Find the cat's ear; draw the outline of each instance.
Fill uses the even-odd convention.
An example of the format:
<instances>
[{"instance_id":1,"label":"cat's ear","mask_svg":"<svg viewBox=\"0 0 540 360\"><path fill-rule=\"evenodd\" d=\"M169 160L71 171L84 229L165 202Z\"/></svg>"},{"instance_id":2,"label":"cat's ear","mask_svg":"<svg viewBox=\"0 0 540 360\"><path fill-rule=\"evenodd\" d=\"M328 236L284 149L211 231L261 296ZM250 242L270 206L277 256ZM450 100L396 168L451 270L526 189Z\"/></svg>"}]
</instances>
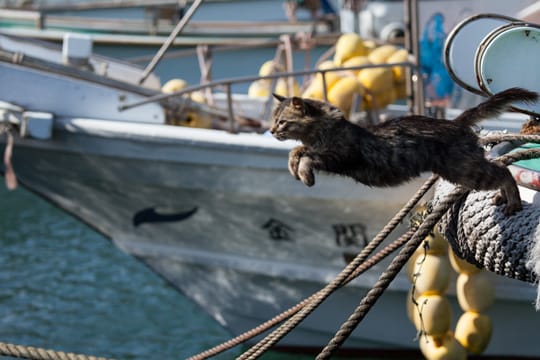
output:
<instances>
[{"instance_id":1,"label":"cat's ear","mask_svg":"<svg viewBox=\"0 0 540 360\"><path fill-rule=\"evenodd\" d=\"M281 102L286 99L284 96L279 95L275 93L272 93L273 97L279 101Z\"/></svg>"},{"instance_id":2,"label":"cat's ear","mask_svg":"<svg viewBox=\"0 0 540 360\"><path fill-rule=\"evenodd\" d=\"M291 102L291 106L292 104L293 108L302 112L303 115L304 111L304 101L299 97L293 96Z\"/></svg>"}]
</instances>

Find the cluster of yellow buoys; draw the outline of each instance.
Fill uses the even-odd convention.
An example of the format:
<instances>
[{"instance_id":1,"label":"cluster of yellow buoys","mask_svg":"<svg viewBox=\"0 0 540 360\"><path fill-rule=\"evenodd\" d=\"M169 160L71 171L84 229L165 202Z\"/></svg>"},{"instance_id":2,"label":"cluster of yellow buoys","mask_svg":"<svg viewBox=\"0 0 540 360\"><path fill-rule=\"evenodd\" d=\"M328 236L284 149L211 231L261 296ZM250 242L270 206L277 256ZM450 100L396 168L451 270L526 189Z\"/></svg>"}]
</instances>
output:
<instances>
[{"instance_id":1,"label":"cluster of yellow buoys","mask_svg":"<svg viewBox=\"0 0 540 360\"><path fill-rule=\"evenodd\" d=\"M212 120L209 115L201 112L191 111L186 111L181 114L177 114L168 120L170 124L198 128L212 128ZM182 79L171 79L164 84L161 89L162 92L168 94L180 91L188 87L188 83ZM201 92L191 92L189 97L191 100L200 103L206 103L206 100L204 96Z\"/></svg>"},{"instance_id":2,"label":"cluster of yellow buoys","mask_svg":"<svg viewBox=\"0 0 540 360\"><path fill-rule=\"evenodd\" d=\"M407 271L410 280L413 284L407 299L407 312L410 319L421 334L419 338L420 348L427 360L460 359L466 359L468 353L476 355L482 353L488 345L491 336L492 328L491 319L483 313L492 305L494 298L494 289L486 271L479 268L457 257L439 232L435 230L433 234L425 238L424 245L419 247L409 261ZM457 322L454 333L450 330L451 326L451 306L445 295L450 282L452 267L458 274L456 284L456 291L458 302L464 312Z\"/></svg>"},{"instance_id":3,"label":"cluster of yellow buoys","mask_svg":"<svg viewBox=\"0 0 540 360\"><path fill-rule=\"evenodd\" d=\"M355 70L344 70L348 67L397 63L408 61L408 50L389 44L377 46L373 42L365 41L356 33L345 33L338 38L333 59L324 61L317 66L318 70L325 70L338 68L343 70L325 72L324 79L326 85L328 101L348 113L351 109L355 95L362 98L361 108L367 110L383 108L397 100L406 96L405 81L405 68L397 66L393 67L371 67ZM281 95L288 96L295 95L313 99L324 100L324 90L323 76L319 73L312 77L302 93L295 79L293 87L287 86L284 79L277 80L275 92ZM249 96L261 96L265 97L269 95L271 82L267 80L260 80L251 84L249 91ZM275 71L281 71L282 69L274 65L272 61L267 61L261 67L259 75L268 75Z\"/></svg>"},{"instance_id":4,"label":"cluster of yellow buoys","mask_svg":"<svg viewBox=\"0 0 540 360\"><path fill-rule=\"evenodd\" d=\"M295 78L288 79L282 78L278 78L276 81L275 87L273 92L279 95L286 96L300 96L300 87ZM261 79L251 83L248 89L248 95L251 97L261 97L266 98L270 95L272 84L272 79ZM267 76L275 73L284 71L283 67L272 60L269 60L262 64L259 70L259 77ZM290 86L289 81L292 85L292 89Z\"/></svg>"}]
</instances>

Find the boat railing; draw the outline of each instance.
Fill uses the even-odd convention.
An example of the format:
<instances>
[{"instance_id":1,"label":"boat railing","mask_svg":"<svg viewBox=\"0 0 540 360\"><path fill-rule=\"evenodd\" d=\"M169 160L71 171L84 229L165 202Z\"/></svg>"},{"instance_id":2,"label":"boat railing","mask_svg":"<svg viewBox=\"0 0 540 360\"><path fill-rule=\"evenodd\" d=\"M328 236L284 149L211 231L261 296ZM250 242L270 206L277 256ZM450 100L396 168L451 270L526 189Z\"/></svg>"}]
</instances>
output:
<instances>
[{"instance_id":1,"label":"boat railing","mask_svg":"<svg viewBox=\"0 0 540 360\"><path fill-rule=\"evenodd\" d=\"M272 92L275 88L278 79L282 78L287 79L320 74L322 79L324 100L328 102L328 89L326 77L328 73L335 72L342 72L367 69L372 68L384 68L403 67L408 69L412 75L407 77L409 83L407 94L408 112L413 113L413 104L415 100L413 93L410 89L413 81L421 81L420 70L418 65L410 61L405 62L376 64L370 64L355 66L330 68L326 69L314 69L284 72L278 72L263 76L247 76L216 80L196 85L190 86L178 91L171 93L163 93L150 96L145 99L129 104L124 104L119 107L119 111L123 111L147 104L156 102L160 102L172 99L179 99L182 101L189 102L194 108L202 108L186 96L196 91L213 90L217 89L223 91L226 95L226 112L229 123L229 131L236 132L235 127L235 122L238 118L234 113L232 85L249 83L262 80L268 80L272 82L270 89L270 93L265 103L264 115L264 119L268 119L270 115L272 104Z\"/></svg>"}]
</instances>

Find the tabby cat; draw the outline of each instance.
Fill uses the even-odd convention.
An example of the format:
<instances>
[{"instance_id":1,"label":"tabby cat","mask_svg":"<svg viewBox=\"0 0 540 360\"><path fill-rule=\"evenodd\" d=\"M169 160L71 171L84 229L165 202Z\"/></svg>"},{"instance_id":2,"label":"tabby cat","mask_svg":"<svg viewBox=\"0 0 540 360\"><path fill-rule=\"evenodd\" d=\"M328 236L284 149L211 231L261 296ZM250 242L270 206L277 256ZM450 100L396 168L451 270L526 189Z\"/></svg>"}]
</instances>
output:
<instances>
[{"instance_id":1,"label":"tabby cat","mask_svg":"<svg viewBox=\"0 0 540 360\"><path fill-rule=\"evenodd\" d=\"M477 106L465 111L453 121L414 115L396 118L373 126L362 127L349 122L338 108L324 102L296 97L288 98L274 94L279 101L273 112L270 132L279 140L294 139L303 143L290 152L288 166L291 174L309 187L315 184L314 170L320 170L350 177L366 185L383 187L396 186L408 181L426 171L430 171L455 184L461 185L468 189L481 190L501 189L500 193L493 199L496 204L506 203L505 214L510 215L521 209L521 201L516 183L508 169L503 165L488 161L471 126L484 119L497 116L509 108L511 104L518 101L533 102L538 100L537 93L518 88L512 88L496 94Z\"/></svg>"}]
</instances>

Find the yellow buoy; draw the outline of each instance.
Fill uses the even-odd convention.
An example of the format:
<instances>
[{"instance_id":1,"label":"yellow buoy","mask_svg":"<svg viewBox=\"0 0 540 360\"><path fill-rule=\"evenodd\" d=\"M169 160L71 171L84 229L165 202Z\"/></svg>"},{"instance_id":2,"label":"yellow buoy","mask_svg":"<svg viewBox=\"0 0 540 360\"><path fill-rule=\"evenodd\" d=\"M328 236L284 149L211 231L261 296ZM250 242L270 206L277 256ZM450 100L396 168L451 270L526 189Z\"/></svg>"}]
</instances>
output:
<instances>
[{"instance_id":1,"label":"yellow buoy","mask_svg":"<svg viewBox=\"0 0 540 360\"><path fill-rule=\"evenodd\" d=\"M283 68L280 64L276 64L273 60L268 60L262 64L259 70L259 76L266 76L271 75L277 72L282 72Z\"/></svg>"},{"instance_id":2,"label":"yellow buoy","mask_svg":"<svg viewBox=\"0 0 540 360\"><path fill-rule=\"evenodd\" d=\"M451 332L449 332L439 337L425 336L421 336L419 340L420 350L427 360L467 360L467 352L455 338Z\"/></svg>"},{"instance_id":3,"label":"yellow buoy","mask_svg":"<svg viewBox=\"0 0 540 360\"><path fill-rule=\"evenodd\" d=\"M317 69L323 70L334 69L332 68L337 68L340 66L336 66L336 65L334 62L330 60L328 60L321 62L317 67Z\"/></svg>"},{"instance_id":4,"label":"yellow buoy","mask_svg":"<svg viewBox=\"0 0 540 360\"><path fill-rule=\"evenodd\" d=\"M290 93L288 84L288 80L284 78L279 78L277 81L276 86L274 92L275 93L279 95L290 97L293 96L300 96L300 87L298 83L294 78L293 80L293 84L292 93Z\"/></svg>"},{"instance_id":5,"label":"yellow buoy","mask_svg":"<svg viewBox=\"0 0 540 360\"><path fill-rule=\"evenodd\" d=\"M488 273L484 271L473 274L467 274L463 273L458 276L456 287L456 291L459 304L464 311L483 312L493 304L494 300L494 288Z\"/></svg>"},{"instance_id":6,"label":"yellow buoy","mask_svg":"<svg viewBox=\"0 0 540 360\"><path fill-rule=\"evenodd\" d=\"M372 94L381 94L385 91L390 90L393 86L393 71L389 68L369 68L365 69L358 74L358 79L362 86L369 90Z\"/></svg>"},{"instance_id":7,"label":"yellow buoy","mask_svg":"<svg viewBox=\"0 0 540 360\"><path fill-rule=\"evenodd\" d=\"M267 97L270 95L271 85L272 82L266 79L261 79L255 81L251 83L248 89L248 97ZM276 83L275 88L273 92L279 95L286 96L300 96L300 87L297 81L293 79L293 86L292 93L289 93L289 88L287 82L287 80L283 78L279 78Z\"/></svg>"},{"instance_id":8,"label":"yellow buoy","mask_svg":"<svg viewBox=\"0 0 540 360\"><path fill-rule=\"evenodd\" d=\"M386 63L387 59L395 52L399 49L395 45L386 44L378 47L374 49L369 53L368 58L371 63L376 64L381 64Z\"/></svg>"},{"instance_id":9,"label":"yellow buoy","mask_svg":"<svg viewBox=\"0 0 540 360\"><path fill-rule=\"evenodd\" d=\"M314 99L319 100L323 100L324 98L322 84L319 82L312 81L309 85L304 91L301 96L304 98Z\"/></svg>"},{"instance_id":10,"label":"yellow buoy","mask_svg":"<svg viewBox=\"0 0 540 360\"><path fill-rule=\"evenodd\" d=\"M475 265L470 263L467 261L458 257L450 247L449 250L449 256L450 262L454 270L459 273L470 274L475 274L481 271L481 269Z\"/></svg>"},{"instance_id":11,"label":"yellow buoy","mask_svg":"<svg viewBox=\"0 0 540 360\"><path fill-rule=\"evenodd\" d=\"M355 56L345 61L342 65L343 67L347 67L362 66L371 64L367 56ZM358 73L363 70L362 69L359 69L355 70L351 70L349 71L353 73L353 75L358 75Z\"/></svg>"},{"instance_id":12,"label":"yellow buoy","mask_svg":"<svg viewBox=\"0 0 540 360\"><path fill-rule=\"evenodd\" d=\"M451 309L449 301L447 300L445 296L437 294L430 295L422 295L417 298L418 306L413 312L414 324L417 330L422 330L425 334L434 336L446 334L449 331L451 322Z\"/></svg>"},{"instance_id":13,"label":"yellow buoy","mask_svg":"<svg viewBox=\"0 0 540 360\"><path fill-rule=\"evenodd\" d=\"M420 245L411 256L407 262L406 266L406 270L408 278L411 283L414 281L414 276L417 262L422 262L427 254L427 253Z\"/></svg>"},{"instance_id":14,"label":"yellow buoy","mask_svg":"<svg viewBox=\"0 0 540 360\"><path fill-rule=\"evenodd\" d=\"M191 100L200 103L206 103L206 98L202 91L195 91L191 93L190 92L190 96Z\"/></svg>"},{"instance_id":15,"label":"yellow buoy","mask_svg":"<svg viewBox=\"0 0 540 360\"><path fill-rule=\"evenodd\" d=\"M336 48L334 56L334 65L340 66L347 60L353 57L358 56L364 56L368 53L367 49L364 45L363 40L357 33L346 33L341 35L338 39L336 43Z\"/></svg>"},{"instance_id":16,"label":"yellow buoy","mask_svg":"<svg viewBox=\"0 0 540 360\"><path fill-rule=\"evenodd\" d=\"M412 323L414 323L414 318L416 310L416 306L415 301L416 303L419 296L420 295L416 292L415 291L413 296L413 288L410 288L407 294L406 305L407 316Z\"/></svg>"},{"instance_id":17,"label":"yellow buoy","mask_svg":"<svg viewBox=\"0 0 540 360\"><path fill-rule=\"evenodd\" d=\"M363 108L367 110L380 109L384 108L388 105L392 103L396 100L396 93L395 89L391 87L391 88L385 90L377 93L370 92L365 94L363 104Z\"/></svg>"},{"instance_id":18,"label":"yellow buoy","mask_svg":"<svg viewBox=\"0 0 540 360\"><path fill-rule=\"evenodd\" d=\"M395 83L396 94L396 98L399 99L403 99L407 97L407 87L406 82L402 82L400 83Z\"/></svg>"},{"instance_id":19,"label":"yellow buoy","mask_svg":"<svg viewBox=\"0 0 540 360\"><path fill-rule=\"evenodd\" d=\"M415 287L419 294L423 295L436 294L443 294L447 291L450 281L450 275L451 267L447 255L437 255L428 253L424 257L420 256L414 264L414 273L416 278L414 281Z\"/></svg>"},{"instance_id":20,"label":"yellow buoy","mask_svg":"<svg viewBox=\"0 0 540 360\"><path fill-rule=\"evenodd\" d=\"M302 97L319 100L324 100L324 91L322 75L321 73L316 73L309 84L302 94ZM342 77L336 72L327 72L325 76L327 91ZM336 66L333 61L327 60L318 65L317 68L322 70L327 69L335 68Z\"/></svg>"},{"instance_id":21,"label":"yellow buoy","mask_svg":"<svg viewBox=\"0 0 540 360\"><path fill-rule=\"evenodd\" d=\"M248 90L248 96L253 98L262 97L267 98L270 94L270 85L268 81L264 80L260 79L262 80L257 80L252 82L249 87Z\"/></svg>"},{"instance_id":22,"label":"yellow buoy","mask_svg":"<svg viewBox=\"0 0 540 360\"><path fill-rule=\"evenodd\" d=\"M402 48L397 50L393 53L386 59L386 63L396 63L405 62L409 59L409 54L407 50ZM401 83L405 81L406 75L406 67L400 66L393 66L392 70L394 74L394 79L396 83Z\"/></svg>"},{"instance_id":23,"label":"yellow buoy","mask_svg":"<svg viewBox=\"0 0 540 360\"><path fill-rule=\"evenodd\" d=\"M432 242L434 252L430 253L426 247L420 246L412 256L407 265L407 273L414 286L408 293L406 306L407 314L417 329L428 335L420 337L420 348L426 359L466 359L467 352L474 354L480 354L485 350L490 340L492 329L491 319L486 315L479 313L486 310L494 301L494 290L489 274L456 257L451 248L446 246L444 239L436 227L433 234L425 238L428 242ZM457 322L454 336L449 330L451 315L449 302L443 294L446 288L441 285L449 281L451 267L459 273L456 283L457 298L461 308L465 311ZM443 253L448 249L448 257ZM414 299L412 294L414 288Z\"/></svg>"},{"instance_id":24,"label":"yellow buoy","mask_svg":"<svg viewBox=\"0 0 540 360\"><path fill-rule=\"evenodd\" d=\"M431 254L436 254L440 255L447 254L448 250L448 243L445 238L441 235L439 231L435 229L432 234L428 235L424 240L427 248L427 252Z\"/></svg>"},{"instance_id":25,"label":"yellow buoy","mask_svg":"<svg viewBox=\"0 0 540 360\"><path fill-rule=\"evenodd\" d=\"M486 348L490 340L492 332L492 323L490 317L486 315L473 312L464 312L461 316L457 323L455 333L455 337L468 352L476 355L482 353Z\"/></svg>"},{"instance_id":26,"label":"yellow buoy","mask_svg":"<svg viewBox=\"0 0 540 360\"><path fill-rule=\"evenodd\" d=\"M328 93L328 101L346 113L350 111L353 100L354 94L361 94L362 89L356 77L343 77L335 83L331 88Z\"/></svg>"},{"instance_id":27,"label":"yellow buoy","mask_svg":"<svg viewBox=\"0 0 540 360\"><path fill-rule=\"evenodd\" d=\"M338 81L343 77L343 73L340 71L330 71L326 72L324 76L326 84L328 90ZM317 68L321 70L326 70L336 68L335 64L331 61L328 60L321 63ZM314 82L315 81L319 82L322 89L322 73L317 73L314 78Z\"/></svg>"},{"instance_id":28,"label":"yellow buoy","mask_svg":"<svg viewBox=\"0 0 540 360\"><path fill-rule=\"evenodd\" d=\"M375 40L365 39L363 41L364 46L366 49L368 54L376 48L377 48L378 45L376 41Z\"/></svg>"},{"instance_id":29,"label":"yellow buoy","mask_svg":"<svg viewBox=\"0 0 540 360\"><path fill-rule=\"evenodd\" d=\"M172 79L168 81L162 86L161 91L164 93L173 93L184 89L188 87L188 83L184 80L175 78L177 79Z\"/></svg>"}]
</instances>

